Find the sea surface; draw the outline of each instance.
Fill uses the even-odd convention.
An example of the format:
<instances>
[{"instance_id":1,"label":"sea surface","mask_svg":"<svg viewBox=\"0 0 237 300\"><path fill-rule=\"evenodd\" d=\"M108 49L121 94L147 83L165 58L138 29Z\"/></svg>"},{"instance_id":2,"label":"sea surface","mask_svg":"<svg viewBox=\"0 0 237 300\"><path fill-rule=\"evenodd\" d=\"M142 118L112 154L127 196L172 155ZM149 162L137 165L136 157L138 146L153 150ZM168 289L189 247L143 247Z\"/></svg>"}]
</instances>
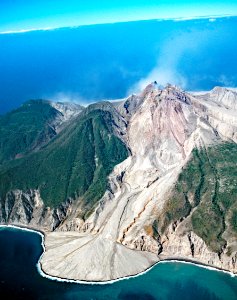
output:
<instances>
[{"instance_id":1,"label":"sea surface","mask_svg":"<svg viewBox=\"0 0 237 300\"><path fill-rule=\"evenodd\" d=\"M237 87L237 44L236 40L237 32L237 17L226 17L226 18L190 20L183 21L169 20L158 20L84 26L76 28L67 28L45 31L36 31L13 34L0 34L0 115L18 106L27 100L40 98L58 101L77 101L83 104L106 99L117 99L138 91L146 81L156 81L161 84L171 83L176 84L189 91L211 90L215 85Z\"/></svg>"},{"instance_id":2,"label":"sea surface","mask_svg":"<svg viewBox=\"0 0 237 300\"><path fill-rule=\"evenodd\" d=\"M8 228L0 227L0 295L1 299L83 299L137 299L135 300L144 299L148 300L159 299L180 299L184 300L189 299L210 299L215 300L219 299L232 300L237 299L237 277L232 277L228 274L218 271L214 271L190 264L171 262L160 263L141 276L134 277L113 283L101 285L94 285L59 282L42 277L38 272L36 265L43 250L41 242L43 241L39 234L14 228Z\"/></svg>"}]
</instances>

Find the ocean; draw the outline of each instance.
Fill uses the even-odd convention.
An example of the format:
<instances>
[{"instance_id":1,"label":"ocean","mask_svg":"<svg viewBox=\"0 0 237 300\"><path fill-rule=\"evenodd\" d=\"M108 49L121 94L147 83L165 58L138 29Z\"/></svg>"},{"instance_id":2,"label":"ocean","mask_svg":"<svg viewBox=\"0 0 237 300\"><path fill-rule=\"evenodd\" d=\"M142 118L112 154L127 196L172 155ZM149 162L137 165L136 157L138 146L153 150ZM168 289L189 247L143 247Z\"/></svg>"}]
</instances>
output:
<instances>
[{"instance_id":1,"label":"ocean","mask_svg":"<svg viewBox=\"0 0 237 300\"><path fill-rule=\"evenodd\" d=\"M138 92L150 81L156 81L163 85L167 83L176 84L189 91L209 90L216 86L237 86L237 44L236 40L237 32L237 17L225 17L225 18L178 21L172 20L157 20L85 26L44 31L36 31L13 34L0 34L0 115L16 107L30 99L37 99L42 98L57 101L74 101L84 104L106 99L119 99Z\"/></svg>"},{"instance_id":2,"label":"ocean","mask_svg":"<svg viewBox=\"0 0 237 300\"><path fill-rule=\"evenodd\" d=\"M60 282L48 279L41 276L38 271L36 266L39 258L43 250L41 243L42 239L40 235L36 233L14 228L0 227L0 293L1 299L55 299L59 300L64 299L89 299L111 299L162 300L183 300L190 299L215 300L219 299L228 300L237 299L237 278L223 272L211 270L191 264L187 264L179 262L166 262L158 264L142 275L122 280L117 282L100 285L96 284L84 284Z\"/></svg>"}]
</instances>

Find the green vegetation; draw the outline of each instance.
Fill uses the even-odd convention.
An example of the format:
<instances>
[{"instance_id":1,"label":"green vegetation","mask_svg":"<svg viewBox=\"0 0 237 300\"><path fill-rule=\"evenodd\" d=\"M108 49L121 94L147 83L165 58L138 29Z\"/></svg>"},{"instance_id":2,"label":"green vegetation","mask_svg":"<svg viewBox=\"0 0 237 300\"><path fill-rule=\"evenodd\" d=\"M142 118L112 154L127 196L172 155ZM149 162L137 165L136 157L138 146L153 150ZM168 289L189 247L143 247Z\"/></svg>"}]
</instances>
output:
<instances>
[{"instance_id":1,"label":"green vegetation","mask_svg":"<svg viewBox=\"0 0 237 300\"><path fill-rule=\"evenodd\" d=\"M26 190L32 188L39 188L41 196L44 201L46 206L55 207L70 197L74 199L80 197L84 207L83 211L87 214L90 212L97 200L101 198L106 189L108 174L112 171L113 167L122 161L127 157L128 153L127 149L123 142L113 134L112 126L113 120L111 113L101 110L93 110L88 113L78 118L47 145L42 149L23 158L9 162L0 171L0 194L3 199L8 191L16 189Z\"/></svg>"},{"instance_id":2,"label":"green vegetation","mask_svg":"<svg viewBox=\"0 0 237 300\"><path fill-rule=\"evenodd\" d=\"M43 144L47 143L55 134L54 130L50 126L50 122L55 118L58 113L47 101L40 100L32 101L27 102L17 109L3 116L0 116L0 165L4 162L8 160L23 156L27 152L36 148Z\"/></svg>"},{"instance_id":3,"label":"green vegetation","mask_svg":"<svg viewBox=\"0 0 237 300\"><path fill-rule=\"evenodd\" d=\"M234 231L237 233L237 211L235 208L232 212L231 221L231 225Z\"/></svg>"},{"instance_id":4,"label":"green vegetation","mask_svg":"<svg viewBox=\"0 0 237 300\"><path fill-rule=\"evenodd\" d=\"M159 238L158 225L158 221L156 220L155 219L152 225L153 235L153 237L157 240Z\"/></svg>"},{"instance_id":5,"label":"green vegetation","mask_svg":"<svg viewBox=\"0 0 237 300\"><path fill-rule=\"evenodd\" d=\"M220 252L225 243L222 235L228 223L233 234L237 234L237 145L233 143L223 143L208 148L196 149L192 152L192 157L181 173L179 177L172 195L169 200L159 221L161 231L164 232L168 225L173 222L177 221L188 216L192 210L191 221L191 226L194 232L203 239L208 246L215 252ZM231 212L231 218L228 216Z\"/></svg>"},{"instance_id":6,"label":"green vegetation","mask_svg":"<svg viewBox=\"0 0 237 300\"><path fill-rule=\"evenodd\" d=\"M169 224L173 222L177 221L189 215L192 208L191 202L195 205L199 204L200 198L200 191L203 186L203 170L202 161L200 160L200 156L199 152L196 148L192 154L192 158L184 168L179 176L178 180L173 191L172 190L172 195L165 206L164 213L162 220L160 221L161 231L163 233Z\"/></svg>"}]
</instances>

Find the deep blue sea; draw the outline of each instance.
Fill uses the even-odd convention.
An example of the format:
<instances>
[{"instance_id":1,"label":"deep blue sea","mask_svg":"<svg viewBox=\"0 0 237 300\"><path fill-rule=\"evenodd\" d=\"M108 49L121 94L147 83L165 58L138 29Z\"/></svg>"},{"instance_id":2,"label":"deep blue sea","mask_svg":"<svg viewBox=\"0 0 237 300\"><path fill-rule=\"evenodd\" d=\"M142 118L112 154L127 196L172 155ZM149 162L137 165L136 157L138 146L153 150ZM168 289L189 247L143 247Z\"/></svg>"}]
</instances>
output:
<instances>
[{"instance_id":1,"label":"deep blue sea","mask_svg":"<svg viewBox=\"0 0 237 300\"><path fill-rule=\"evenodd\" d=\"M169 262L158 264L146 273L140 276L127 279L110 284L100 285L93 285L66 283L54 281L41 277L37 270L36 265L39 258L43 250L41 244L41 236L35 233L25 231L13 228L4 228L0 227L0 299L55 299L59 300L64 299L80 299L84 300L95 299L102 300L115 299L126 300L130 299L139 300L184 300L189 299L196 300L214 300L221 299L228 300L237 299L237 278L225 273L218 271L213 271L189 264Z\"/></svg>"},{"instance_id":2,"label":"deep blue sea","mask_svg":"<svg viewBox=\"0 0 237 300\"><path fill-rule=\"evenodd\" d=\"M43 98L61 101L78 101L84 103L105 99L118 99L136 91L148 80L156 80L162 84L168 82L179 85L187 90L208 90L217 85L237 87L237 17L227 18L178 21L167 20L163 21L143 21L101 25L83 26L76 28L67 28L48 31L35 31L24 33L0 35L0 114L18 106L29 99Z\"/></svg>"}]
</instances>

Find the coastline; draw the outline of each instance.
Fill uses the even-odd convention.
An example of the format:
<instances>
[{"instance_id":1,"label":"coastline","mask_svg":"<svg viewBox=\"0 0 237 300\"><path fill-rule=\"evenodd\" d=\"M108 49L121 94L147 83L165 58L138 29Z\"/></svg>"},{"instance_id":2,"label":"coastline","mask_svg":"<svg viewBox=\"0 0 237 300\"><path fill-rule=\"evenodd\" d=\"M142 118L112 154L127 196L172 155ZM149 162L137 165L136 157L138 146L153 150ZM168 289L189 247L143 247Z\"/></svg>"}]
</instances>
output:
<instances>
[{"instance_id":1,"label":"coastline","mask_svg":"<svg viewBox=\"0 0 237 300\"><path fill-rule=\"evenodd\" d=\"M92 281L78 280L62 278L50 275L44 272L41 265L41 260L46 250L44 241L45 239L45 232L35 229L33 229L19 225L0 225L0 228L11 228L35 233L41 236L41 244L43 251L38 260L36 267L39 274L43 277L52 280L60 282L64 282L77 284L100 285L112 284L122 280L126 280L140 276L141 276L147 273L156 266L161 263L168 263L170 262L187 264L214 271L218 271L227 274L232 277L237 277L237 274L233 273L233 272L216 267L194 260L185 258L177 257L169 257L161 259L140 273L119 278L106 281Z\"/></svg>"}]
</instances>

